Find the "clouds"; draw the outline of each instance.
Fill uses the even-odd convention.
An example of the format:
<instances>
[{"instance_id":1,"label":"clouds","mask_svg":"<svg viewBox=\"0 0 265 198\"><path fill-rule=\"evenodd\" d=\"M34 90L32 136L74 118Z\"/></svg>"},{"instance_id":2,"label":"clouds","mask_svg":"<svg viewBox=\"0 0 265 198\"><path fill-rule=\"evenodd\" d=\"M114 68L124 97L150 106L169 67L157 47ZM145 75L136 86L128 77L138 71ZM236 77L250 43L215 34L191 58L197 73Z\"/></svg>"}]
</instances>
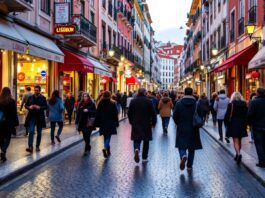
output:
<instances>
[{"instance_id":1,"label":"clouds","mask_svg":"<svg viewBox=\"0 0 265 198\"><path fill-rule=\"evenodd\" d=\"M153 18L153 23L152 25L156 33L156 39L165 42L169 41L167 40L173 41L179 43L183 43L184 34L185 32L184 31L179 29L180 26L185 27L185 24L187 20L187 13L189 12L192 0L162 0L164 1L158 0L147 0L150 9L152 20Z\"/></svg>"}]
</instances>

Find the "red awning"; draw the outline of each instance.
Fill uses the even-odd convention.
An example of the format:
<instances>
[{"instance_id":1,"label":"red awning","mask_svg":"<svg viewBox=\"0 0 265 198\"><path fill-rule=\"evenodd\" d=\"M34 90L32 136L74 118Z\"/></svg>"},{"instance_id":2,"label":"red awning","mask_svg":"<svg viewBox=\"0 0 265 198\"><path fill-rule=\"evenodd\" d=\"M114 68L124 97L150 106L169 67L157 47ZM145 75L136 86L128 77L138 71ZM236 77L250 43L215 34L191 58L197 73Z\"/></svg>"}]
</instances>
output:
<instances>
[{"instance_id":1,"label":"red awning","mask_svg":"<svg viewBox=\"0 0 265 198\"><path fill-rule=\"evenodd\" d=\"M65 55L64 59L64 63L59 63L59 70L62 71L75 71L87 73L93 73L93 64L84 56L77 54L74 53L67 50L62 50Z\"/></svg>"},{"instance_id":2,"label":"red awning","mask_svg":"<svg viewBox=\"0 0 265 198\"><path fill-rule=\"evenodd\" d=\"M249 62L254 56L257 52L258 50L258 46L256 43L252 45L239 52L234 55L230 57L226 60L220 65L218 67L214 68L213 72L220 72L226 69L228 69L234 66L235 65L247 65Z\"/></svg>"},{"instance_id":3,"label":"red awning","mask_svg":"<svg viewBox=\"0 0 265 198\"><path fill-rule=\"evenodd\" d=\"M129 85L134 85L138 83L138 79L136 77L130 76L132 77L126 78L126 84Z\"/></svg>"}]
</instances>

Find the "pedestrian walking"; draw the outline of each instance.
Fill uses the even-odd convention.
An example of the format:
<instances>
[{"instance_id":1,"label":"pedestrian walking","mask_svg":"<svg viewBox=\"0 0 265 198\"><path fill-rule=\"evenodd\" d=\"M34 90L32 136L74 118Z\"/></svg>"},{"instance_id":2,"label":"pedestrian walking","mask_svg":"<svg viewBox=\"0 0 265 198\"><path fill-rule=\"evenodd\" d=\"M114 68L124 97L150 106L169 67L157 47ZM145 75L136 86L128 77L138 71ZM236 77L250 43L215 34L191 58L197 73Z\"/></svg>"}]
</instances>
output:
<instances>
[{"instance_id":1,"label":"pedestrian walking","mask_svg":"<svg viewBox=\"0 0 265 198\"><path fill-rule=\"evenodd\" d=\"M208 122L208 118L210 107L210 103L205 93L202 93L198 101L198 105L199 105L202 111L203 120L204 122Z\"/></svg>"},{"instance_id":2,"label":"pedestrian walking","mask_svg":"<svg viewBox=\"0 0 265 198\"><path fill-rule=\"evenodd\" d=\"M140 159L139 154L142 141L143 141L143 145L142 158L143 162L146 162L148 159L149 143L152 139L152 127L154 128L156 124L157 120L157 117L152 102L146 96L146 91L143 87L138 90L138 96L134 99L131 101L128 112L129 123L132 125L131 135L131 139L134 143L134 158L135 162L139 163Z\"/></svg>"},{"instance_id":3,"label":"pedestrian walking","mask_svg":"<svg viewBox=\"0 0 265 198\"><path fill-rule=\"evenodd\" d=\"M30 153L34 152L33 151L33 147L34 137L35 126L37 128L37 132L36 151L38 152L40 151L40 147L42 135L42 129L46 127L45 112L48 106L47 105L46 98L40 93L41 91L41 87L37 84L34 88L34 95L28 98L28 99L25 105L26 109L28 109L29 112L26 119L27 126L29 127L28 132L29 130L28 143L28 148L25 150Z\"/></svg>"},{"instance_id":4,"label":"pedestrian walking","mask_svg":"<svg viewBox=\"0 0 265 198\"><path fill-rule=\"evenodd\" d=\"M217 113L215 109L214 108L214 104L218 96L216 92L212 93L212 95L210 101L210 110L212 117L213 125L216 126L217 120Z\"/></svg>"},{"instance_id":5,"label":"pedestrian walking","mask_svg":"<svg viewBox=\"0 0 265 198\"><path fill-rule=\"evenodd\" d=\"M235 159L237 162L239 165L242 159L242 155L240 154L241 146L241 142L242 138L247 137L247 110L248 112L247 104L243 98L243 96L238 92L234 92L231 97L231 99L226 112L225 117L225 121L227 128L227 137L232 137L233 139L234 146L236 153Z\"/></svg>"},{"instance_id":6,"label":"pedestrian walking","mask_svg":"<svg viewBox=\"0 0 265 198\"><path fill-rule=\"evenodd\" d=\"M254 141L259 161L256 165L257 166L263 168L265 168L265 89L263 88L258 88L256 92L256 98L250 102L250 104L248 110L248 121L253 131Z\"/></svg>"},{"instance_id":7,"label":"pedestrian walking","mask_svg":"<svg viewBox=\"0 0 265 198\"><path fill-rule=\"evenodd\" d=\"M64 103L64 106L67 112L69 123L70 125L72 121L72 114L74 110L75 103L75 99L72 95L70 91L68 94L67 92L67 96Z\"/></svg>"},{"instance_id":8,"label":"pedestrian walking","mask_svg":"<svg viewBox=\"0 0 265 198\"><path fill-rule=\"evenodd\" d=\"M96 100L96 106L98 106L99 102L102 100L104 91L102 90L100 90L99 94Z\"/></svg>"},{"instance_id":9,"label":"pedestrian walking","mask_svg":"<svg viewBox=\"0 0 265 198\"><path fill-rule=\"evenodd\" d=\"M173 106L175 106L177 96L176 91L172 90L169 95L169 96L171 99Z\"/></svg>"},{"instance_id":10,"label":"pedestrian walking","mask_svg":"<svg viewBox=\"0 0 265 198\"><path fill-rule=\"evenodd\" d=\"M100 128L99 130L99 134L104 136L104 145L103 154L104 158L108 158L111 154L110 146L111 136L117 134L117 129L116 129L119 125L118 115L118 111L115 102L111 100L111 94L109 91L105 91L103 95L103 98L100 102L97 108L96 113L95 126Z\"/></svg>"},{"instance_id":11,"label":"pedestrian walking","mask_svg":"<svg viewBox=\"0 0 265 198\"><path fill-rule=\"evenodd\" d=\"M90 152L91 148L90 141L90 137L92 132L95 128L94 124L96 113L96 108L95 104L92 100L88 93L84 92L81 99L79 106L78 105L77 117L76 121L78 125L78 131L81 132L82 132L84 141L85 141L85 145L84 156L88 154Z\"/></svg>"},{"instance_id":12,"label":"pedestrian walking","mask_svg":"<svg viewBox=\"0 0 265 198\"><path fill-rule=\"evenodd\" d=\"M56 138L59 143L61 142L60 136L62 132L63 128L63 119L64 105L62 100L59 95L59 91L58 90L54 90L56 91L53 91L52 95L48 102L48 115L50 122L51 132L51 143L54 144L55 144L54 138ZM55 134L56 123L57 123L59 127L57 133L56 137Z\"/></svg>"},{"instance_id":13,"label":"pedestrian walking","mask_svg":"<svg viewBox=\"0 0 265 198\"><path fill-rule=\"evenodd\" d=\"M229 103L229 99L226 94L225 91L226 90L220 90L219 94L215 101L214 105L214 109L217 113L217 120L218 124L219 138L220 141L223 141L223 127L224 119L227 109ZM230 143L229 139L226 134L225 137L225 139L227 143Z\"/></svg>"},{"instance_id":14,"label":"pedestrian walking","mask_svg":"<svg viewBox=\"0 0 265 198\"><path fill-rule=\"evenodd\" d=\"M116 99L115 97L115 101L117 102L118 113L120 114L121 110L121 96L122 98L120 91L118 90L115 95Z\"/></svg>"},{"instance_id":15,"label":"pedestrian walking","mask_svg":"<svg viewBox=\"0 0 265 198\"><path fill-rule=\"evenodd\" d=\"M16 102L15 101L12 97L10 88L6 87L4 87L1 92L0 97L0 130L1 128L0 137L1 161L4 162L7 160L6 155L7 150L9 146L12 134L15 133L16 128L15 127L19 125Z\"/></svg>"},{"instance_id":16,"label":"pedestrian walking","mask_svg":"<svg viewBox=\"0 0 265 198\"><path fill-rule=\"evenodd\" d=\"M250 126L249 131L250 129L250 135L251 133L250 138L251 138L249 142L250 143L254 143L254 137L252 128ZM256 98L256 93L254 92L250 95L250 99L249 103Z\"/></svg>"},{"instance_id":17,"label":"pedestrian walking","mask_svg":"<svg viewBox=\"0 0 265 198\"><path fill-rule=\"evenodd\" d=\"M160 113L159 112L158 108L159 100L157 100L157 98L153 95L151 91L148 91L147 94L147 99L148 97L151 101L155 110L156 114Z\"/></svg>"},{"instance_id":18,"label":"pedestrian walking","mask_svg":"<svg viewBox=\"0 0 265 198\"><path fill-rule=\"evenodd\" d=\"M26 93L24 93L21 104L20 111L22 111L24 106L25 105L27 100L28 100L29 97L33 95L31 92L31 87L27 86L29 87L26 87ZM28 126L24 125L25 129L25 136L29 135L28 134ZM27 113L26 116L27 118Z\"/></svg>"},{"instance_id":19,"label":"pedestrian walking","mask_svg":"<svg viewBox=\"0 0 265 198\"><path fill-rule=\"evenodd\" d=\"M121 98L121 104L122 112L122 116L125 117L126 115L126 108L127 98L127 94L125 91Z\"/></svg>"},{"instance_id":20,"label":"pedestrian walking","mask_svg":"<svg viewBox=\"0 0 265 198\"><path fill-rule=\"evenodd\" d=\"M167 134L168 130L168 126L170 121L171 113L173 106L173 104L171 98L169 98L169 96L168 92L165 92L163 95L162 99L159 102L158 106L158 110L159 110L162 121L162 123L163 133Z\"/></svg>"},{"instance_id":21,"label":"pedestrian walking","mask_svg":"<svg viewBox=\"0 0 265 198\"><path fill-rule=\"evenodd\" d=\"M174 121L177 126L176 144L176 148L178 148L181 160L180 167L181 170L184 170L186 165L186 160L187 162L187 168L188 170L192 170L193 163L195 154L195 150L202 149L202 146L200 137L199 128L195 128L193 125L193 118L195 114L195 111L197 111L197 114L202 117L202 113L200 108L197 104L196 100L193 95L193 89L188 87L189 88L186 88L184 92L184 96L181 100L177 102L175 107L174 110L173 117ZM187 154L187 149L188 151L188 157Z\"/></svg>"}]
</instances>

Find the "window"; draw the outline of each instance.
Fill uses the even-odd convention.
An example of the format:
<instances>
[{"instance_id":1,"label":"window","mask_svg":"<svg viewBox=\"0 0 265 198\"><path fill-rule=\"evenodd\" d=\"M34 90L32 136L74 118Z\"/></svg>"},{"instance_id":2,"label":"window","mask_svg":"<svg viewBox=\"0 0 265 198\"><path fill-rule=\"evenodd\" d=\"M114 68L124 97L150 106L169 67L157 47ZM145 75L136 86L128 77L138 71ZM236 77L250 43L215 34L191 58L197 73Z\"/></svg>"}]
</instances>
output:
<instances>
[{"instance_id":1,"label":"window","mask_svg":"<svg viewBox=\"0 0 265 198\"><path fill-rule=\"evenodd\" d=\"M111 33L111 29L109 28L108 27L108 31L109 45L109 49L111 49L112 39Z\"/></svg>"},{"instance_id":2,"label":"window","mask_svg":"<svg viewBox=\"0 0 265 198\"><path fill-rule=\"evenodd\" d=\"M117 33L113 32L113 45L116 46L116 34Z\"/></svg>"},{"instance_id":3,"label":"window","mask_svg":"<svg viewBox=\"0 0 265 198\"><path fill-rule=\"evenodd\" d=\"M106 30L105 23L103 24L102 22L102 49L106 49L107 45L106 47Z\"/></svg>"},{"instance_id":4,"label":"window","mask_svg":"<svg viewBox=\"0 0 265 198\"><path fill-rule=\"evenodd\" d=\"M41 11L49 15L50 15L50 13L51 5L50 0L41 0L41 4L40 7Z\"/></svg>"},{"instance_id":5,"label":"window","mask_svg":"<svg viewBox=\"0 0 265 198\"><path fill-rule=\"evenodd\" d=\"M95 24L95 16L94 12L90 11L90 22L93 24Z\"/></svg>"},{"instance_id":6,"label":"window","mask_svg":"<svg viewBox=\"0 0 265 198\"><path fill-rule=\"evenodd\" d=\"M94 4L95 6L94 1L94 0L90 0L90 6L94 8Z\"/></svg>"},{"instance_id":7,"label":"window","mask_svg":"<svg viewBox=\"0 0 265 198\"><path fill-rule=\"evenodd\" d=\"M245 30L244 25L244 11L245 13L244 4L244 0L239 0L239 14L238 29L238 34L239 36L243 34L244 32L244 28Z\"/></svg>"},{"instance_id":8,"label":"window","mask_svg":"<svg viewBox=\"0 0 265 198\"><path fill-rule=\"evenodd\" d=\"M85 16L85 1L82 0L80 3L81 5L81 15Z\"/></svg>"},{"instance_id":9,"label":"window","mask_svg":"<svg viewBox=\"0 0 265 198\"><path fill-rule=\"evenodd\" d=\"M256 23L257 10L256 1L257 0L250 0L249 3L249 9L250 7L249 12L249 23L253 23L252 24Z\"/></svg>"},{"instance_id":10,"label":"window","mask_svg":"<svg viewBox=\"0 0 265 198\"><path fill-rule=\"evenodd\" d=\"M102 7L106 9L106 0L102 0Z\"/></svg>"},{"instance_id":11,"label":"window","mask_svg":"<svg viewBox=\"0 0 265 198\"><path fill-rule=\"evenodd\" d=\"M230 42L234 42L235 38L235 11L232 11L231 14L231 18L230 16L231 20L231 22L230 25L231 23L230 27L231 31L230 29Z\"/></svg>"}]
</instances>

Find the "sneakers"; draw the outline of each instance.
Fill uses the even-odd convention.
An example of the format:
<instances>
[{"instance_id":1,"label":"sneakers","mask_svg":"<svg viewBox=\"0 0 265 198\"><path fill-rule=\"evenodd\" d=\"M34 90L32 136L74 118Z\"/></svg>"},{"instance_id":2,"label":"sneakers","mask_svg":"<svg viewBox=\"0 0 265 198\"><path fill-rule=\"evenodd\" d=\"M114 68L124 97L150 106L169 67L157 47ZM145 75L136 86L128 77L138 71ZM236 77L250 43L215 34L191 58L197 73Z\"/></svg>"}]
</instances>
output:
<instances>
[{"instance_id":1,"label":"sneakers","mask_svg":"<svg viewBox=\"0 0 265 198\"><path fill-rule=\"evenodd\" d=\"M30 153L33 153L33 147L30 147L26 148L26 151Z\"/></svg>"},{"instance_id":2,"label":"sneakers","mask_svg":"<svg viewBox=\"0 0 265 198\"><path fill-rule=\"evenodd\" d=\"M105 149L102 150L104 158L108 158L107 150Z\"/></svg>"},{"instance_id":3,"label":"sneakers","mask_svg":"<svg viewBox=\"0 0 265 198\"><path fill-rule=\"evenodd\" d=\"M6 155L5 153L1 153L1 161L4 162L7 160Z\"/></svg>"},{"instance_id":4,"label":"sneakers","mask_svg":"<svg viewBox=\"0 0 265 198\"><path fill-rule=\"evenodd\" d=\"M185 169L185 165L187 160L187 156L183 156L181 160L180 166L180 170L184 170Z\"/></svg>"},{"instance_id":5,"label":"sneakers","mask_svg":"<svg viewBox=\"0 0 265 198\"><path fill-rule=\"evenodd\" d=\"M229 145L230 141L228 137L225 137L226 142L227 142Z\"/></svg>"},{"instance_id":6,"label":"sneakers","mask_svg":"<svg viewBox=\"0 0 265 198\"><path fill-rule=\"evenodd\" d=\"M55 137L60 144L61 142L61 141L59 136L55 136Z\"/></svg>"},{"instance_id":7,"label":"sneakers","mask_svg":"<svg viewBox=\"0 0 265 198\"><path fill-rule=\"evenodd\" d=\"M137 148L135 151L134 159L136 163L139 163L140 160L139 155L139 150Z\"/></svg>"}]
</instances>

